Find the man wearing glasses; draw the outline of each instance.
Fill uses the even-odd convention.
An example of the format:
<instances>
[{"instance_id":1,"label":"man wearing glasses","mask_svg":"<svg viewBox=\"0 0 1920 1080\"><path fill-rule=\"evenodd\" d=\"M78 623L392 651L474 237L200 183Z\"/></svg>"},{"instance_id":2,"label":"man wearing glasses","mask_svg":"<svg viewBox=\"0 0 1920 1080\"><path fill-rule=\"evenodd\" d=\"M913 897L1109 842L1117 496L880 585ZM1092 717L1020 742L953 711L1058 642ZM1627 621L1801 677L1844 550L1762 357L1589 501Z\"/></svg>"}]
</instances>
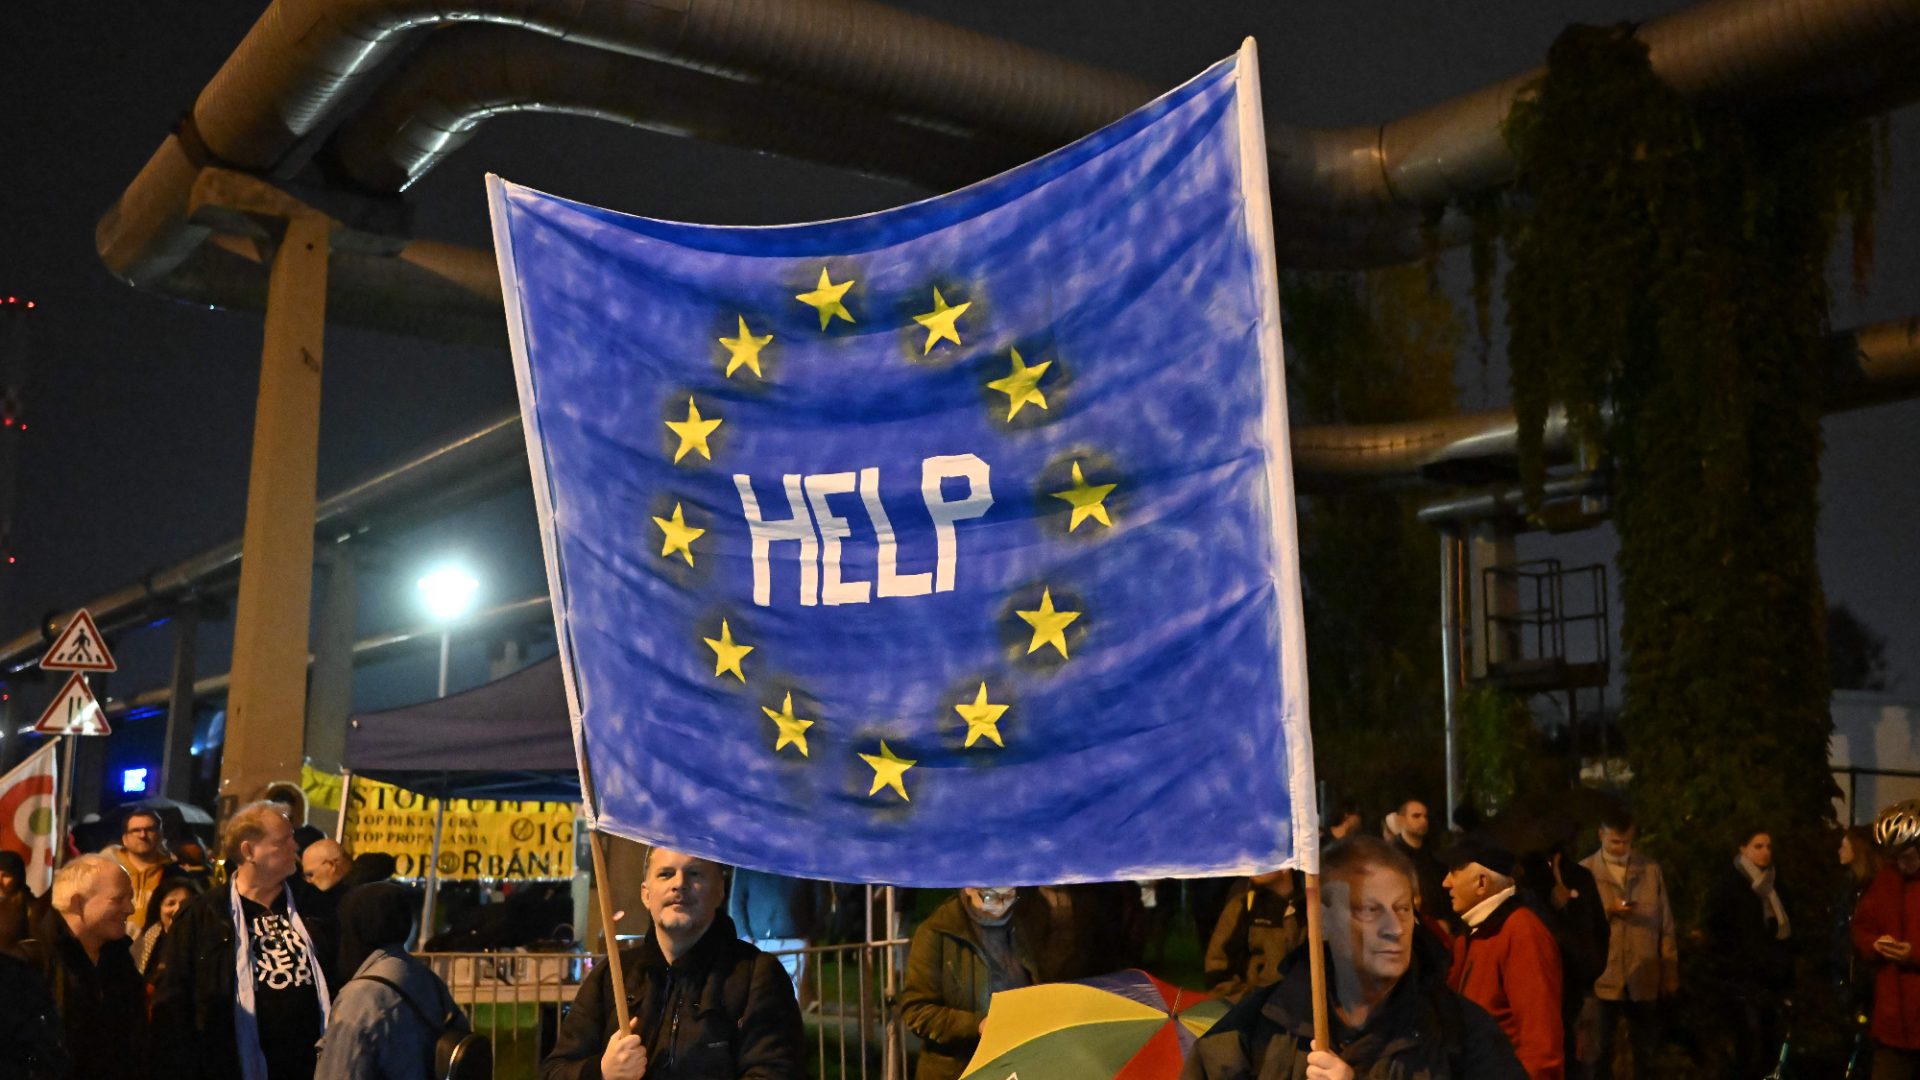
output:
<instances>
[{"instance_id":1,"label":"man wearing glasses","mask_svg":"<svg viewBox=\"0 0 1920 1080\"><path fill-rule=\"evenodd\" d=\"M161 829L161 818L150 810L134 809L125 818L121 844L106 847L101 853L115 859L127 872L133 884L133 913L129 921L131 935L136 938L144 929L151 895L167 871L176 861L167 848Z\"/></svg>"}]
</instances>

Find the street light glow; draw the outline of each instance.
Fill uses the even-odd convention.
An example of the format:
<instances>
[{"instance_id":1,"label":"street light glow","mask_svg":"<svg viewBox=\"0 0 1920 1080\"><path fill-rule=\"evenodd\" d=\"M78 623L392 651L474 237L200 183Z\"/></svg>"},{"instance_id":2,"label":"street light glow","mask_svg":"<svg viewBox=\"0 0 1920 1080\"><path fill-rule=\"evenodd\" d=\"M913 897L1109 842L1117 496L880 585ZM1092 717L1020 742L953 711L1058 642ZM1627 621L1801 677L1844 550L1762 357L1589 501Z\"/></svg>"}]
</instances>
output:
<instances>
[{"instance_id":1,"label":"street light glow","mask_svg":"<svg viewBox=\"0 0 1920 1080\"><path fill-rule=\"evenodd\" d=\"M455 566L437 568L417 581L426 610L435 620L450 621L460 618L471 609L479 588L479 581L463 569Z\"/></svg>"}]
</instances>

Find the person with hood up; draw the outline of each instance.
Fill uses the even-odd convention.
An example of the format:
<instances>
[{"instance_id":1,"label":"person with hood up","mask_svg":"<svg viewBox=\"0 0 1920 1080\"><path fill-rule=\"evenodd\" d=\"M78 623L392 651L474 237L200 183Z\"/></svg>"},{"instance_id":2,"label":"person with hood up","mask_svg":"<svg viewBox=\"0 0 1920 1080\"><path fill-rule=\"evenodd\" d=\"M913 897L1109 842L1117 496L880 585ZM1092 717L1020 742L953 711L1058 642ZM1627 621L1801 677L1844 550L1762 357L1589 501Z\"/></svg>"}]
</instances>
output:
<instances>
[{"instance_id":1,"label":"person with hood up","mask_svg":"<svg viewBox=\"0 0 1920 1080\"><path fill-rule=\"evenodd\" d=\"M977 1047L991 994L1044 981L1039 962L1050 920L1042 905L1025 900L1015 887L966 888L936 909L916 930L909 949L906 978L900 1001L901 1017L906 1026L923 1040L915 1080L953 1080L961 1074Z\"/></svg>"},{"instance_id":2,"label":"person with hood up","mask_svg":"<svg viewBox=\"0 0 1920 1080\"><path fill-rule=\"evenodd\" d=\"M407 949L416 932L419 899L412 889L389 883L375 883L353 891L342 901L338 914L341 949L338 971L352 975L343 983L332 1010L315 1073L316 1080L431 1080L436 1042L449 1023L464 1031L466 1022L444 981Z\"/></svg>"}]
</instances>

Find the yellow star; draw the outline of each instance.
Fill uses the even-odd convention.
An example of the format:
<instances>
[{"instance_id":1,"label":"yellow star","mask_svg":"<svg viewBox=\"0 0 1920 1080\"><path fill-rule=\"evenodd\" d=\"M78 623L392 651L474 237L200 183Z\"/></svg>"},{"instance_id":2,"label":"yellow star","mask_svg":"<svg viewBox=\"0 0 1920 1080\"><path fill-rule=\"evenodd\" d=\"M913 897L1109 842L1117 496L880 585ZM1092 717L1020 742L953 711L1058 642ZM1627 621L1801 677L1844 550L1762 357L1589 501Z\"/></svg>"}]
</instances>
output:
<instances>
[{"instance_id":1,"label":"yellow star","mask_svg":"<svg viewBox=\"0 0 1920 1080\"><path fill-rule=\"evenodd\" d=\"M762 711L777 724L778 737L774 748L776 752L789 745L795 745L804 756L810 756L805 731L813 725L814 721L797 718L793 712L791 693L785 695L782 711L778 712L763 706Z\"/></svg>"},{"instance_id":2,"label":"yellow star","mask_svg":"<svg viewBox=\"0 0 1920 1080\"><path fill-rule=\"evenodd\" d=\"M1076 461L1072 465L1073 486L1068 490L1052 493L1052 497L1068 502L1072 507L1069 531L1074 531L1082 521L1089 517L1110 528L1111 521L1104 505L1104 498L1116 488L1117 484L1089 485L1084 480L1080 463Z\"/></svg>"},{"instance_id":3,"label":"yellow star","mask_svg":"<svg viewBox=\"0 0 1920 1080\"><path fill-rule=\"evenodd\" d=\"M970 307L971 300L951 307L945 301L937 287L933 291L935 310L929 313L913 316L914 320L928 330L928 337L923 350L923 356L929 353L933 345L941 340L949 340L958 345L962 344L957 332L956 319Z\"/></svg>"},{"instance_id":4,"label":"yellow star","mask_svg":"<svg viewBox=\"0 0 1920 1080\"><path fill-rule=\"evenodd\" d=\"M706 638L702 639L716 652L716 664L714 673L716 677L729 672L744 683L745 679L740 663L746 655L754 651L754 647L738 644L731 637L728 622L723 619L722 633L719 639Z\"/></svg>"},{"instance_id":5,"label":"yellow star","mask_svg":"<svg viewBox=\"0 0 1920 1080\"><path fill-rule=\"evenodd\" d=\"M738 336L733 338L721 337L718 341L729 350L730 358L724 374L728 378L743 365L749 368L756 377L764 378L759 361L760 350L773 339L773 335L757 336L752 335L742 315L738 317Z\"/></svg>"},{"instance_id":6,"label":"yellow star","mask_svg":"<svg viewBox=\"0 0 1920 1080\"><path fill-rule=\"evenodd\" d=\"M967 723L968 729L964 747L970 748L982 736L990 738L996 746L1005 747L997 726L1001 717L1010 706L1003 704L988 703L986 683L982 682L973 703L956 705L955 710Z\"/></svg>"},{"instance_id":7,"label":"yellow star","mask_svg":"<svg viewBox=\"0 0 1920 1080\"><path fill-rule=\"evenodd\" d=\"M797 295L796 299L817 309L820 317L820 329L825 330L831 318L837 316L851 323L855 321L844 305L842 298L855 282L851 280L837 284L831 282L827 269L823 267L815 290Z\"/></svg>"},{"instance_id":8,"label":"yellow star","mask_svg":"<svg viewBox=\"0 0 1920 1080\"><path fill-rule=\"evenodd\" d=\"M1031 611L1016 610L1016 615L1033 627L1033 635L1027 653L1031 654L1044 645L1053 645L1064 660L1068 657L1064 629L1078 618L1081 613L1056 611L1050 596L1050 588L1043 592L1043 600L1039 609Z\"/></svg>"},{"instance_id":9,"label":"yellow star","mask_svg":"<svg viewBox=\"0 0 1920 1080\"><path fill-rule=\"evenodd\" d=\"M876 771L869 795L875 795L884 787L891 787L903 800L910 801L903 783L904 773L915 765L915 761L898 758L882 739L879 755L863 754L858 755Z\"/></svg>"},{"instance_id":10,"label":"yellow star","mask_svg":"<svg viewBox=\"0 0 1920 1080\"><path fill-rule=\"evenodd\" d=\"M688 565L692 566L694 562L690 547L691 542L704 534L706 530L692 527L685 524L681 503L676 503L670 519L655 517L651 519L664 531L665 537L661 553L662 557L669 556L677 551L683 555Z\"/></svg>"},{"instance_id":11,"label":"yellow star","mask_svg":"<svg viewBox=\"0 0 1920 1080\"><path fill-rule=\"evenodd\" d=\"M1011 353L1011 370L1007 376L987 383L988 388L1007 394L1009 399L1007 420L1012 420L1024 405L1032 403L1043 409L1047 409L1047 401L1037 385L1042 375L1050 365L1051 360L1029 367L1015 348Z\"/></svg>"},{"instance_id":12,"label":"yellow star","mask_svg":"<svg viewBox=\"0 0 1920 1080\"><path fill-rule=\"evenodd\" d=\"M673 459L676 464L691 450L697 450L703 457L711 462L711 454L707 439L722 423L721 419L706 419L702 417L693 398L689 396L689 414L685 421L665 421L666 425L680 440Z\"/></svg>"}]
</instances>

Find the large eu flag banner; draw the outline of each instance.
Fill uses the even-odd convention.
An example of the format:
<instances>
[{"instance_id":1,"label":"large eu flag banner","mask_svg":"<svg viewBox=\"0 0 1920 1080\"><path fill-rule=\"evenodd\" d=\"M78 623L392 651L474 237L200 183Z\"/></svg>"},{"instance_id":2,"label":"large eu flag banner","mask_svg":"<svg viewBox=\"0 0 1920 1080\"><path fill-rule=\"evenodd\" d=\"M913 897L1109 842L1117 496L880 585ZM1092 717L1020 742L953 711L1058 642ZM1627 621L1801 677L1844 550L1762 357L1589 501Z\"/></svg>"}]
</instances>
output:
<instances>
[{"instance_id":1,"label":"large eu flag banner","mask_svg":"<svg viewBox=\"0 0 1920 1080\"><path fill-rule=\"evenodd\" d=\"M1315 821L1274 258L1252 43L1239 54L1108 128L1032 163L949 195L863 217L782 227L708 227L626 216L490 179L497 245L556 618L590 806L600 829L741 866L817 878L943 887L1245 873L1314 862Z\"/></svg>"}]
</instances>

